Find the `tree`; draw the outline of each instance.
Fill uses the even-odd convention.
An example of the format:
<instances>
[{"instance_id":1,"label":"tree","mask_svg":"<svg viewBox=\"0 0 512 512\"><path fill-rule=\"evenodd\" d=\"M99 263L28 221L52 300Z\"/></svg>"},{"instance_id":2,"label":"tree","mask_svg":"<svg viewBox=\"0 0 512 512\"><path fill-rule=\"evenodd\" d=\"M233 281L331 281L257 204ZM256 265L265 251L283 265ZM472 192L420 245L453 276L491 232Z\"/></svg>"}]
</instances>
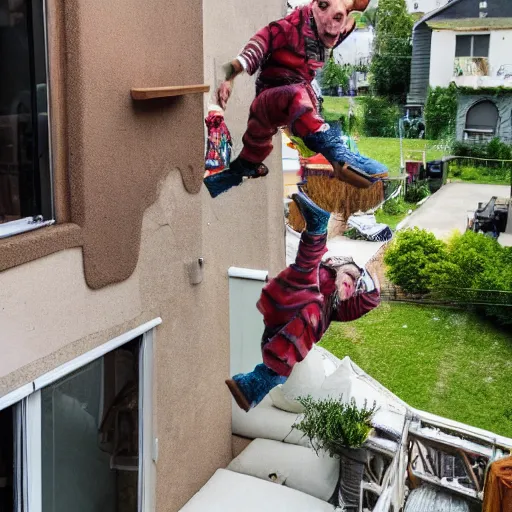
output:
<instances>
[{"instance_id":1,"label":"tree","mask_svg":"<svg viewBox=\"0 0 512 512\"><path fill-rule=\"evenodd\" d=\"M412 50L412 36L413 20L407 11L405 0L380 0L376 14L377 20L373 54L371 66L371 83L375 94L382 96L394 101L404 101L409 87Z\"/></svg>"},{"instance_id":2,"label":"tree","mask_svg":"<svg viewBox=\"0 0 512 512\"><path fill-rule=\"evenodd\" d=\"M331 56L323 68L320 79L321 85L324 89L337 89L340 85L344 90L348 89L350 73L347 68L335 62L334 58Z\"/></svg>"},{"instance_id":3,"label":"tree","mask_svg":"<svg viewBox=\"0 0 512 512\"><path fill-rule=\"evenodd\" d=\"M361 22L363 22L372 27L375 28L377 23L377 8L375 7L368 7L361 16Z\"/></svg>"}]
</instances>

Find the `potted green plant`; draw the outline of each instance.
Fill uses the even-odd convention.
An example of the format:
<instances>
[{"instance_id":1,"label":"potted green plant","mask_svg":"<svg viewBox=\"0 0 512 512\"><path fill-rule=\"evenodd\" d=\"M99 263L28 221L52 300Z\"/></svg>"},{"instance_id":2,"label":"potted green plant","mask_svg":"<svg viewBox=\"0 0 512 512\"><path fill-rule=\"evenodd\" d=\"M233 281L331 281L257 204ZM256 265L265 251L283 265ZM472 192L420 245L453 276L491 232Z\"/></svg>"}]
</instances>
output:
<instances>
[{"instance_id":1,"label":"potted green plant","mask_svg":"<svg viewBox=\"0 0 512 512\"><path fill-rule=\"evenodd\" d=\"M359 510L361 484L363 479L366 458L366 450L363 446L372 429L371 421L377 409L376 404L368 409L366 401L362 408L358 408L354 400L347 403L343 402L342 397L334 398L314 399L309 396L296 399L304 408L303 415L293 427L303 432L309 439L317 454L321 450L326 451L329 455L340 459L340 475L338 489L333 497L337 506L342 506L347 510Z\"/></svg>"}]
</instances>

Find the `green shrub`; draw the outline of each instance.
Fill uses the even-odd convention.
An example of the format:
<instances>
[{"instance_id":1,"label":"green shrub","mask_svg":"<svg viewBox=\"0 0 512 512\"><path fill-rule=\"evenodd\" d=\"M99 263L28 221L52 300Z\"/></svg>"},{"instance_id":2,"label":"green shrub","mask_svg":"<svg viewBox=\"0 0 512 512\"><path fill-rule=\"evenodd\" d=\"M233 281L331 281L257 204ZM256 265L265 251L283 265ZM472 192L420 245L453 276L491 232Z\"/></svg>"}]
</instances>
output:
<instances>
[{"instance_id":1,"label":"green shrub","mask_svg":"<svg viewBox=\"0 0 512 512\"><path fill-rule=\"evenodd\" d=\"M305 409L301 420L293 427L303 432L308 438L316 451L325 450L333 457L339 456L340 448L358 448L363 445L372 429L371 420L377 409L375 404L370 409L365 402L363 409L358 408L354 400L347 404L342 401L341 397L337 399L331 398L316 400L310 397L298 397L298 401Z\"/></svg>"},{"instance_id":2,"label":"green shrub","mask_svg":"<svg viewBox=\"0 0 512 512\"><path fill-rule=\"evenodd\" d=\"M488 143L487 148L487 157L492 159L505 160L512 160L512 147L509 145L501 141L499 138L495 137Z\"/></svg>"},{"instance_id":3,"label":"green shrub","mask_svg":"<svg viewBox=\"0 0 512 512\"><path fill-rule=\"evenodd\" d=\"M512 147L498 138L497 137L492 139L489 143L475 144L471 144L459 141L454 141L451 150L453 156L458 156L483 159L506 160L512 160Z\"/></svg>"},{"instance_id":4,"label":"green shrub","mask_svg":"<svg viewBox=\"0 0 512 512\"><path fill-rule=\"evenodd\" d=\"M482 176L478 169L471 167L467 167L463 169L462 168L461 179L462 179L466 181L478 181Z\"/></svg>"},{"instance_id":5,"label":"green shrub","mask_svg":"<svg viewBox=\"0 0 512 512\"><path fill-rule=\"evenodd\" d=\"M457 111L457 89L455 85L451 84L448 88L436 87L429 90L424 112L426 127L426 137L434 140L453 135L455 131Z\"/></svg>"},{"instance_id":6,"label":"green shrub","mask_svg":"<svg viewBox=\"0 0 512 512\"><path fill-rule=\"evenodd\" d=\"M491 183L507 184L511 182L511 169L505 166L501 167L491 167L463 165L460 162L456 163L450 162L448 177L458 179L465 181L470 181L481 183Z\"/></svg>"},{"instance_id":7,"label":"green shrub","mask_svg":"<svg viewBox=\"0 0 512 512\"><path fill-rule=\"evenodd\" d=\"M387 276L391 282L398 286L408 293L426 293L431 289L432 267L446 259L447 255L445 243L436 239L432 233L416 228L408 229L399 232L385 254L384 261L387 266Z\"/></svg>"},{"instance_id":8,"label":"green shrub","mask_svg":"<svg viewBox=\"0 0 512 512\"><path fill-rule=\"evenodd\" d=\"M406 203L402 197L398 197L389 200L384 203L383 207L383 211L388 214L397 216L406 213L410 207Z\"/></svg>"},{"instance_id":9,"label":"green shrub","mask_svg":"<svg viewBox=\"0 0 512 512\"><path fill-rule=\"evenodd\" d=\"M429 186L427 182L418 182L416 183L408 184L405 195L405 200L410 203L416 203L424 199L430 195L430 190Z\"/></svg>"},{"instance_id":10,"label":"green shrub","mask_svg":"<svg viewBox=\"0 0 512 512\"><path fill-rule=\"evenodd\" d=\"M503 247L493 238L470 231L463 234L457 233L447 243L437 240L432 233L416 228L399 232L385 255L384 261L388 267L387 276L391 282L400 287L407 293L425 293L430 291L435 297L444 300L452 300L473 305L477 310L503 324L512 324L512 247Z\"/></svg>"},{"instance_id":11,"label":"green shrub","mask_svg":"<svg viewBox=\"0 0 512 512\"><path fill-rule=\"evenodd\" d=\"M398 123L400 116L400 112L398 106L392 103L388 100L380 97L367 96L360 99L363 108L362 129L364 134L369 137L397 137L398 127Z\"/></svg>"}]
</instances>

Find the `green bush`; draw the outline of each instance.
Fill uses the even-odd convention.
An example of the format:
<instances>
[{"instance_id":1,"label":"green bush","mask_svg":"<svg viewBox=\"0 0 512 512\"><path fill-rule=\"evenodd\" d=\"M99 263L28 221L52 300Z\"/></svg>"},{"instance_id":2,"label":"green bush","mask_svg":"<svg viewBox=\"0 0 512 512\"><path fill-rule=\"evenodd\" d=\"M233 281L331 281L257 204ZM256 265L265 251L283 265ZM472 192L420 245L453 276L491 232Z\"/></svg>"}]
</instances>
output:
<instances>
[{"instance_id":1,"label":"green bush","mask_svg":"<svg viewBox=\"0 0 512 512\"><path fill-rule=\"evenodd\" d=\"M405 200L410 203L416 203L424 199L430 195L430 190L429 186L427 182L418 182L416 183L408 184L405 195Z\"/></svg>"},{"instance_id":2,"label":"green bush","mask_svg":"<svg viewBox=\"0 0 512 512\"><path fill-rule=\"evenodd\" d=\"M384 261L388 267L387 276L391 282L399 286L407 293L425 293L430 291L437 299L457 301L474 305L477 310L503 324L512 324L512 248L502 246L493 238L470 231L463 234L457 233L447 243L437 240L432 233L414 228L399 233L385 255Z\"/></svg>"},{"instance_id":3,"label":"green bush","mask_svg":"<svg viewBox=\"0 0 512 512\"><path fill-rule=\"evenodd\" d=\"M384 98L371 96L367 96L360 99L363 108L362 129L365 136L372 137L397 137L398 127L398 123L400 116L400 112L398 106L390 102Z\"/></svg>"},{"instance_id":4,"label":"green bush","mask_svg":"<svg viewBox=\"0 0 512 512\"><path fill-rule=\"evenodd\" d=\"M507 160L512 160L512 146L502 141L497 137L492 139L489 143L477 144L471 144L459 141L454 141L451 150L453 156L457 156L484 159Z\"/></svg>"},{"instance_id":5,"label":"green bush","mask_svg":"<svg viewBox=\"0 0 512 512\"><path fill-rule=\"evenodd\" d=\"M424 112L426 127L426 137L433 140L441 139L445 137L451 137L455 132L457 109L457 87L452 83L449 87L445 88L441 87L431 88L429 90Z\"/></svg>"},{"instance_id":6,"label":"green bush","mask_svg":"<svg viewBox=\"0 0 512 512\"><path fill-rule=\"evenodd\" d=\"M366 402L361 410L353 400L347 404L342 401L341 397L337 399L331 398L316 400L310 397L298 397L298 401L304 408L304 412L300 421L294 425L295 429L302 431L308 438L316 451L325 450L333 457L339 456L341 448L358 448L363 445L372 429L371 420L377 409L375 402L372 408L367 408Z\"/></svg>"},{"instance_id":7,"label":"green bush","mask_svg":"<svg viewBox=\"0 0 512 512\"><path fill-rule=\"evenodd\" d=\"M398 197L389 200L384 203L383 207L383 211L388 214L397 216L406 213L410 207L406 203L402 197Z\"/></svg>"},{"instance_id":8,"label":"green bush","mask_svg":"<svg viewBox=\"0 0 512 512\"><path fill-rule=\"evenodd\" d=\"M448 177L466 181L482 183L497 184L507 184L511 182L511 171L510 167L491 167L463 165L459 162L455 163L451 162L449 165Z\"/></svg>"},{"instance_id":9,"label":"green bush","mask_svg":"<svg viewBox=\"0 0 512 512\"><path fill-rule=\"evenodd\" d=\"M445 260L447 256L445 244L437 239L432 233L416 228L408 229L399 232L385 254L384 261L387 266L387 276L391 282L398 286L408 293L426 293L431 289L432 271L433 266Z\"/></svg>"}]
</instances>

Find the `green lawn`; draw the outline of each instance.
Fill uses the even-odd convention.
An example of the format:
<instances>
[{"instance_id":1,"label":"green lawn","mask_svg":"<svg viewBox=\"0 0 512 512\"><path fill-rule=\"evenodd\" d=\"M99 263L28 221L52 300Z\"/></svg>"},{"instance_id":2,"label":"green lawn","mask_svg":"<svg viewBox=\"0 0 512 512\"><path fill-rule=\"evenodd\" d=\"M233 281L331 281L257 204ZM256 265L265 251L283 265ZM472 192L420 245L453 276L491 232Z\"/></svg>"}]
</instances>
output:
<instances>
[{"instance_id":1,"label":"green lawn","mask_svg":"<svg viewBox=\"0 0 512 512\"><path fill-rule=\"evenodd\" d=\"M373 138L361 137L357 142L360 153L379 161L386 165L392 175L397 175L400 170L400 140L396 138ZM418 139L403 139L404 159L421 160L423 156L419 153L411 153L416 150L426 151L426 161L439 159L444 155L443 151L434 147L438 142Z\"/></svg>"},{"instance_id":2,"label":"green lawn","mask_svg":"<svg viewBox=\"0 0 512 512\"><path fill-rule=\"evenodd\" d=\"M408 214L408 210L413 210L413 211L418 208L417 203L406 203L407 211L403 213L397 214L390 214L386 212L381 208L375 214L377 223L383 223L389 226L393 230L395 230L397 226L402 220L406 218Z\"/></svg>"},{"instance_id":3,"label":"green lawn","mask_svg":"<svg viewBox=\"0 0 512 512\"><path fill-rule=\"evenodd\" d=\"M503 435L512 437L512 335L499 330L480 318L469 313L449 309L384 302L380 307L361 319L351 323L333 323L320 344L341 359L348 355L362 368L405 401L414 407Z\"/></svg>"},{"instance_id":4,"label":"green lawn","mask_svg":"<svg viewBox=\"0 0 512 512\"><path fill-rule=\"evenodd\" d=\"M400 140L397 138L380 138L358 137L356 140L360 153L364 155L380 161L388 167L391 174L398 175L400 168ZM422 159L421 153L411 153L411 151L420 150L426 150L426 161L439 159L444 155L443 151L435 147L438 143L437 141L410 139L403 139L404 159ZM327 121L331 121L339 119L340 115L347 115L349 110L349 97L330 97L326 96L324 99L324 115ZM358 98L354 97L356 116L362 115L358 105Z\"/></svg>"},{"instance_id":5,"label":"green lawn","mask_svg":"<svg viewBox=\"0 0 512 512\"><path fill-rule=\"evenodd\" d=\"M326 120L330 121L339 119L341 115L348 115L349 109L349 97L336 97L324 96L323 108L324 110L323 114ZM356 115L358 112L358 99L359 98L355 97L356 111Z\"/></svg>"},{"instance_id":6,"label":"green lawn","mask_svg":"<svg viewBox=\"0 0 512 512\"><path fill-rule=\"evenodd\" d=\"M459 166L451 164L449 170L448 176L452 182L467 182L475 184L483 184L508 185L512 184L511 170L496 168L496 169L484 167Z\"/></svg>"}]
</instances>

